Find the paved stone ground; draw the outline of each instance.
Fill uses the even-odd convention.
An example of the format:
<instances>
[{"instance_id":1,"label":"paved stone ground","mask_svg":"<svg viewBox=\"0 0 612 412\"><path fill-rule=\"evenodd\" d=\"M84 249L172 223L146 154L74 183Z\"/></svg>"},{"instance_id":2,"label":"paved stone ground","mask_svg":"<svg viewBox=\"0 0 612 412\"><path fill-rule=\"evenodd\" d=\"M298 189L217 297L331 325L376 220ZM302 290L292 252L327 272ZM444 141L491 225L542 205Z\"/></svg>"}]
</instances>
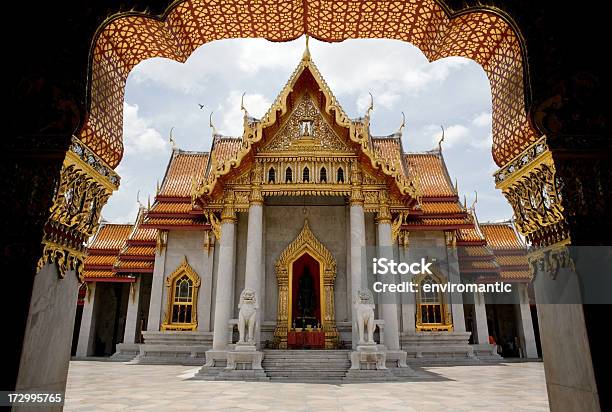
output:
<instances>
[{"instance_id":1,"label":"paved stone ground","mask_svg":"<svg viewBox=\"0 0 612 412\"><path fill-rule=\"evenodd\" d=\"M353 412L368 411L548 411L548 404L542 363L517 363L477 366L433 367L424 369L434 378L426 381L393 383L321 384L262 382L216 382L188 380L198 368L170 365L134 365L112 362L74 361L70 363L65 407L65 411L90 411L131 410L172 411L200 410L207 411L347 411Z\"/></svg>"}]
</instances>

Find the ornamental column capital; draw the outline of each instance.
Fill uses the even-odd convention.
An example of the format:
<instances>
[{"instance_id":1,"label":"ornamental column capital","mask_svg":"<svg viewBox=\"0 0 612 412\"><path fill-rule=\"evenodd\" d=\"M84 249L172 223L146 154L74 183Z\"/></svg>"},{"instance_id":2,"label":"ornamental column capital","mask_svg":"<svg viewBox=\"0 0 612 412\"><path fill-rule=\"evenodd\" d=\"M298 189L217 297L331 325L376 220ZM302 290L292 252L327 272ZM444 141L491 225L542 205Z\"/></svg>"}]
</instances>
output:
<instances>
[{"instance_id":1,"label":"ornamental column capital","mask_svg":"<svg viewBox=\"0 0 612 412\"><path fill-rule=\"evenodd\" d=\"M224 195L224 204L221 215L221 223L235 223L237 220L237 218L234 205L235 199L233 191L227 191Z\"/></svg>"},{"instance_id":2,"label":"ornamental column capital","mask_svg":"<svg viewBox=\"0 0 612 412\"><path fill-rule=\"evenodd\" d=\"M388 194L386 190L380 190L379 193L379 202L380 206L376 218L376 222L380 224L381 223L386 223L390 224L392 220L389 203L389 198Z\"/></svg>"}]
</instances>

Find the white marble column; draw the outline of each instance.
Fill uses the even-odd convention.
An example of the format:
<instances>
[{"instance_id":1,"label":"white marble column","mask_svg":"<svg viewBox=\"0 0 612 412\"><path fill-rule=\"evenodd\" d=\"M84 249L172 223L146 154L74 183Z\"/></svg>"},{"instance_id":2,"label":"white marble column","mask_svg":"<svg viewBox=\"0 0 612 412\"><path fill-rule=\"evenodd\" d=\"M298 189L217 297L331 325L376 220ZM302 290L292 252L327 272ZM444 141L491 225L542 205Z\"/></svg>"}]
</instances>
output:
<instances>
[{"instance_id":1,"label":"white marble column","mask_svg":"<svg viewBox=\"0 0 612 412\"><path fill-rule=\"evenodd\" d=\"M461 293L450 293L451 305L451 309L453 325L453 330L459 332L465 332L466 330L463 302L463 297ZM448 237L446 246L447 250L448 267L449 273L448 275L450 283L461 284L457 251L454 239L450 240Z\"/></svg>"},{"instance_id":2,"label":"white marble column","mask_svg":"<svg viewBox=\"0 0 612 412\"><path fill-rule=\"evenodd\" d=\"M488 339L489 335L486 311L485 300L484 294L480 292L474 292L474 320L473 324L475 329L472 333L474 334L474 343L483 344L487 344L489 343Z\"/></svg>"},{"instance_id":3,"label":"white marble column","mask_svg":"<svg viewBox=\"0 0 612 412\"><path fill-rule=\"evenodd\" d=\"M415 293L401 293L402 327L402 332L407 334L416 335L416 324L415 320L416 310L416 304ZM400 262L411 263L409 250L402 246L399 246L399 254ZM405 277L400 280L410 282L414 280L412 275Z\"/></svg>"},{"instance_id":4,"label":"white marble column","mask_svg":"<svg viewBox=\"0 0 612 412\"><path fill-rule=\"evenodd\" d=\"M358 342L358 331L354 323L356 318L355 305L359 289L366 284L365 279L365 273L363 273L363 259L365 259L365 215L363 206L363 202L360 202L351 200L350 211L350 255L351 299L352 341L352 346L354 350Z\"/></svg>"},{"instance_id":5,"label":"white marble column","mask_svg":"<svg viewBox=\"0 0 612 412\"><path fill-rule=\"evenodd\" d=\"M262 267L263 253L263 202L252 200L249 208L248 217L247 242L245 270L245 287L255 291L258 301L259 310L257 315L258 317L257 326L255 332L255 339L259 347L260 341L260 331L262 307L262 297L261 288L263 272Z\"/></svg>"},{"instance_id":6,"label":"white marble column","mask_svg":"<svg viewBox=\"0 0 612 412\"><path fill-rule=\"evenodd\" d=\"M136 335L139 319L138 312L140 296L141 278L139 275L133 284L130 285L130 291L128 299L126 319L123 343L132 344L136 343Z\"/></svg>"},{"instance_id":7,"label":"white marble column","mask_svg":"<svg viewBox=\"0 0 612 412\"><path fill-rule=\"evenodd\" d=\"M226 350L229 336L229 331L228 326L232 311L232 292L234 285L235 257L236 221L235 214L233 210L224 210L220 230L219 252L215 302L215 311L213 331L213 350Z\"/></svg>"},{"instance_id":8,"label":"white marble column","mask_svg":"<svg viewBox=\"0 0 612 412\"><path fill-rule=\"evenodd\" d=\"M88 289L85 296L79 333L76 355L78 357L84 357L93 355L93 350L95 330L95 321L94 317L96 284L94 281L87 284Z\"/></svg>"},{"instance_id":9,"label":"white marble column","mask_svg":"<svg viewBox=\"0 0 612 412\"><path fill-rule=\"evenodd\" d=\"M535 336L529 303L528 288L528 284L517 284L517 291L519 298L518 313L517 313L519 320L519 330L521 345L523 349L523 357L530 358L538 358L537 348L535 340Z\"/></svg>"},{"instance_id":10,"label":"white marble column","mask_svg":"<svg viewBox=\"0 0 612 412\"><path fill-rule=\"evenodd\" d=\"M168 231L160 231L155 255L154 270L152 277L152 282L148 316L147 325L147 331L160 331L162 310L164 302L162 302L163 298L164 278L166 259Z\"/></svg>"},{"instance_id":11,"label":"white marble column","mask_svg":"<svg viewBox=\"0 0 612 412\"><path fill-rule=\"evenodd\" d=\"M78 277L74 270L67 270L63 278L58 275L58 269L56 264L45 264L34 277L32 292L19 366L19 370L15 390L38 392L46 391L57 392L64 392L66 387L79 285ZM44 410L55 411L61 411L62 407L47 406ZM12 410L30 410L29 408L16 406ZM15 356L15 353L7 354L7 356ZM16 331L7 331L7 333L16 333Z\"/></svg>"},{"instance_id":12,"label":"white marble column","mask_svg":"<svg viewBox=\"0 0 612 412\"><path fill-rule=\"evenodd\" d=\"M385 346L390 350L399 350L399 326L397 304L397 297L395 293L386 293L383 298L379 301L379 307L382 311L382 317L385 323L384 332L384 338ZM378 228L378 258L384 258L393 259L393 252L392 248L393 244L391 222L389 217L380 218L380 213L377 224ZM386 275L385 281L389 281L389 283L395 283L398 281L391 275Z\"/></svg>"}]
</instances>

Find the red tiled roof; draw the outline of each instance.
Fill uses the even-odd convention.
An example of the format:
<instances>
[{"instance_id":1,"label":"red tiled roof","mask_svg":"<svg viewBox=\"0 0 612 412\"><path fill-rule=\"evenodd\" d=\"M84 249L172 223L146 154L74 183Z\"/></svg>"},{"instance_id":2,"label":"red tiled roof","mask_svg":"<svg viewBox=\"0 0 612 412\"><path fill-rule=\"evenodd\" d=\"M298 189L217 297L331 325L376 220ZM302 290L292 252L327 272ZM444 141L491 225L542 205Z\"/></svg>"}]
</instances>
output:
<instances>
[{"instance_id":1,"label":"red tiled roof","mask_svg":"<svg viewBox=\"0 0 612 412\"><path fill-rule=\"evenodd\" d=\"M234 158L238 152L242 145L242 139L235 137L229 137L218 135L216 135L213 144L211 152L212 152L212 158L214 162L222 162L226 160Z\"/></svg>"},{"instance_id":2,"label":"red tiled roof","mask_svg":"<svg viewBox=\"0 0 612 412\"><path fill-rule=\"evenodd\" d=\"M192 182L194 178L204 176L209 157L209 153L201 152L190 152L174 150L167 168L166 174L157 197L180 197L191 198Z\"/></svg>"},{"instance_id":3,"label":"red tiled roof","mask_svg":"<svg viewBox=\"0 0 612 412\"><path fill-rule=\"evenodd\" d=\"M516 235L516 233L511 225L507 223L481 223L480 227L486 237L487 243L492 249L525 249L525 247Z\"/></svg>"},{"instance_id":4,"label":"red tiled roof","mask_svg":"<svg viewBox=\"0 0 612 412\"><path fill-rule=\"evenodd\" d=\"M99 230L88 247L88 249L103 250L119 250L130 233L132 228L132 224L122 224L102 223Z\"/></svg>"},{"instance_id":5,"label":"red tiled roof","mask_svg":"<svg viewBox=\"0 0 612 412\"><path fill-rule=\"evenodd\" d=\"M452 184L442 155L436 151L424 153L408 153L405 156L409 177L413 178L417 178L424 197L455 197L457 195Z\"/></svg>"},{"instance_id":6,"label":"red tiled roof","mask_svg":"<svg viewBox=\"0 0 612 412\"><path fill-rule=\"evenodd\" d=\"M160 201L156 201L148 213L151 214L187 214L192 211L192 206L191 202L174 202Z\"/></svg>"},{"instance_id":7,"label":"red tiled roof","mask_svg":"<svg viewBox=\"0 0 612 412\"><path fill-rule=\"evenodd\" d=\"M464 213L464 212L458 202L437 202L427 201L427 199L424 199L421 206L422 211L427 214L441 214L460 213Z\"/></svg>"}]
</instances>

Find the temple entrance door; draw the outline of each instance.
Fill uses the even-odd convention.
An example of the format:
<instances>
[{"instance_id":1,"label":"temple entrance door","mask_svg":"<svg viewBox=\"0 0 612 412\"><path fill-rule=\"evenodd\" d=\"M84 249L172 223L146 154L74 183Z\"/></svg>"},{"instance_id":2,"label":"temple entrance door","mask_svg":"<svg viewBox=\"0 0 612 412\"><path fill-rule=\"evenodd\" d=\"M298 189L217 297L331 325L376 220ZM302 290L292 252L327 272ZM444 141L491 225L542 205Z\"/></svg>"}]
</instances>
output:
<instances>
[{"instance_id":1,"label":"temple entrance door","mask_svg":"<svg viewBox=\"0 0 612 412\"><path fill-rule=\"evenodd\" d=\"M277 323L274 334L275 346L282 349L291 348L334 349L338 344L338 333L335 320L334 295L334 287L336 275L336 262L329 250L317 239L310 229L306 220L303 229L294 241L290 243L280 256L276 263L275 268L278 285L278 300Z\"/></svg>"},{"instance_id":2,"label":"temple entrance door","mask_svg":"<svg viewBox=\"0 0 612 412\"><path fill-rule=\"evenodd\" d=\"M319 262L307 253L305 253L292 264L292 288L290 320L293 329L320 329L321 323L321 304L322 306L320 286L322 278Z\"/></svg>"}]
</instances>

